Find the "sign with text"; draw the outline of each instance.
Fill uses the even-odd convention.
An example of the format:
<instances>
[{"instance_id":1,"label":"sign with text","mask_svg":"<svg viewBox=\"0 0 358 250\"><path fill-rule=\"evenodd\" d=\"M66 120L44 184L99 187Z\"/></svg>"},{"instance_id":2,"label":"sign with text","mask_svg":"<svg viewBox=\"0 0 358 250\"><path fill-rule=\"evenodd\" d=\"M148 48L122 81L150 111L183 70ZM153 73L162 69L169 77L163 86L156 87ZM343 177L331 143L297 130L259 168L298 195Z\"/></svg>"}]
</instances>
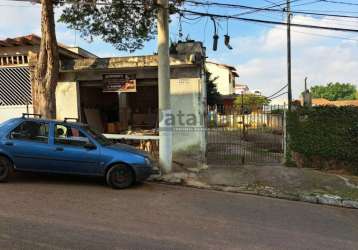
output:
<instances>
[{"instance_id":1,"label":"sign with text","mask_svg":"<svg viewBox=\"0 0 358 250\"><path fill-rule=\"evenodd\" d=\"M136 82L135 75L123 74L107 74L103 76L104 83L104 87L103 92L136 92Z\"/></svg>"}]
</instances>

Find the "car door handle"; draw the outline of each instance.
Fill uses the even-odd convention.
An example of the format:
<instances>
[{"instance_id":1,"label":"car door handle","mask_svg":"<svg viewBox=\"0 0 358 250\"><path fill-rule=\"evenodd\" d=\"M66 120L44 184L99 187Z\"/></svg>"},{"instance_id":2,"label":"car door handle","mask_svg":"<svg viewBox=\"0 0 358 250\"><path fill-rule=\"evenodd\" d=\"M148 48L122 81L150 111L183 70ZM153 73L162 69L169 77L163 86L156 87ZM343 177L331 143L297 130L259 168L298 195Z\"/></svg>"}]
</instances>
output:
<instances>
[{"instance_id":1,"label":"car door handle","mask_svg":"<svg viewBox=\"0 0 358 250\"><path fill-rule=\"evenodd\" d=\"M59 151L64 151L64 148L62 147L56 147L56 149L54 150Z\"/></svg>"},{"instance_id":2,"label":"car door handle","mask_svg":"<svg viewBox=\"0 0 358 250\"><path fill-rule=\"evenodd\" d=\"M8 146L13 146L14 145L13 142L5 142L5 145Z\"/></svg>"}]
</instances>

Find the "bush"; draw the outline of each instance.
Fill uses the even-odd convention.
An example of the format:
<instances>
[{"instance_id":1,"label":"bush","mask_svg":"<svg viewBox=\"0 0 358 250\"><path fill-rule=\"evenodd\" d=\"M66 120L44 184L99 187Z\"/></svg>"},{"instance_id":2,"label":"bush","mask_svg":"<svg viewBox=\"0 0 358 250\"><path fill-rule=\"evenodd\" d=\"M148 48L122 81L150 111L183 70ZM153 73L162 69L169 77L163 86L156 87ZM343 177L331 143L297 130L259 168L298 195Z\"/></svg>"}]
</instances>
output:
<instances>
[{"instance_id":1,"label":"bush","mask_svg":"<svg viewBox=\"0 0 358 250\"><path fill-rule=\"evenodd\" d=\"M318 167L315 165L319 164L321 168L337 168L344 166L354 173L358 173L358 108L351 106L340 107L330 106L321 106L310 108L300 108L287 114L287 131L289 135L289 148L292 152L293 159L297 161L297 158L301 158L300 165L307 167Z\"/></svg>"}]
</instances>

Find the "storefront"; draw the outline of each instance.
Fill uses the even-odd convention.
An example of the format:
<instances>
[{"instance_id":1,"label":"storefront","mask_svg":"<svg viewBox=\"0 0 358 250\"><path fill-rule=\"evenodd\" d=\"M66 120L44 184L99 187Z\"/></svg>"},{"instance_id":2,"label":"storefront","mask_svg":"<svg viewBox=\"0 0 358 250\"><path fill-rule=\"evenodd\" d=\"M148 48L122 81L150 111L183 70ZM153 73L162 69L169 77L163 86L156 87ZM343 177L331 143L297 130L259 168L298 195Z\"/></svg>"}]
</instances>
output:
<instances>
[{"instance_id":1,"label":"storefront","mask_svg":"<svg viewBox=\"0 0 358 250\"><path fill-rule=\"evenodd\" d=\"M56 90L56 107L57 119L72 118L77 118L113 138L121 138L158 140L158 127L160 118L158 114L158 55L105 58L100 58L81 48L59 44L60 62L61 66L58 84ZM171 70L171 78L170 82L171 94L170 98L172 111L171 125L173 126L173 152L189 152L193 154L204 154L206 146L205 125L206 99L205 76L204 72L205 50L200 42L190 41L179 43L171 48L170 62ZM31 112L32 108L31 81L31 68L29 64L34 65L41 41L40 37L32 35L17 37L0 40L0 121L19 116L25 112Z\"/></svg>"},{"instance_id":2,"label":"storefront","mask_svg":"<svg viewBox=\"0 0 358 250\"><path fill-rule=\"evenodd\" d=\"M124 89L108 89L108 84L105 79L108 75L112 79L121 82L120 77L129 75L125 73L108 74L104 73L103 80L78 81L79 88L80 112L79 116L81 121L88 123L100 131L106 133L120 133L129 129L133 130L140 129L154 129L158 127L158 90L156 80L144 79L137 79L135 75L131 75L131 81L135 83L135 88L129 91ZM120 78L115 78L117 76Z\"/></svg>"},{"instance_id":3,"label":"storefront","mask_svg":"<svg viewBox=\"0 0 358 250\"><path fill-rule=\"evenodd\" d=\"M63 119L67 117L75 117L102 132L120 138L147 136L154 136L158 135L159 114L158 110L157 55L148 56L80 59L63 61L58 86L56 91L57 107L57 119ZM173 114L173 149L177 152L188 151L205 153L206 138L205 133L205 124L204 120L205 114L206 96L205 81L203 71L203 59L206 53L200 43L183 43L178 45L176 54L171 54L171 103Z\"/></svg>"}]
</instances>

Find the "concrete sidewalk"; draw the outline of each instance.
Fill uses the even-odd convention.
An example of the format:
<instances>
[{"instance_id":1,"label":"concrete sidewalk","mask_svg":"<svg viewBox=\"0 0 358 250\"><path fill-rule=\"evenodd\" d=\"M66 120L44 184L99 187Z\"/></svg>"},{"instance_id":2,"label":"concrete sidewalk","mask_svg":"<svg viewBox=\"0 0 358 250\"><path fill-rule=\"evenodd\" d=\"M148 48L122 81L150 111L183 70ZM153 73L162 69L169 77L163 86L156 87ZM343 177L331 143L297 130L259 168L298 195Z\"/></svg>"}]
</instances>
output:
<instances>
[{"instance_id":1,"label":"concrete sidewalk","mask_svg":"<svg viewBox=\"0 0 358 250\"><path fill-rule=\"evenodd\" d=\"M273 166L214 166L193 168L177 167L175 172L171 174L158 177L155 180L173 184L180 184L188 186L226 191L247 193L279 198L331 205L352 208L358 208L358 177L322 172L311 169L291 168L279 165Z\"/></svg>"}]
</instances>

